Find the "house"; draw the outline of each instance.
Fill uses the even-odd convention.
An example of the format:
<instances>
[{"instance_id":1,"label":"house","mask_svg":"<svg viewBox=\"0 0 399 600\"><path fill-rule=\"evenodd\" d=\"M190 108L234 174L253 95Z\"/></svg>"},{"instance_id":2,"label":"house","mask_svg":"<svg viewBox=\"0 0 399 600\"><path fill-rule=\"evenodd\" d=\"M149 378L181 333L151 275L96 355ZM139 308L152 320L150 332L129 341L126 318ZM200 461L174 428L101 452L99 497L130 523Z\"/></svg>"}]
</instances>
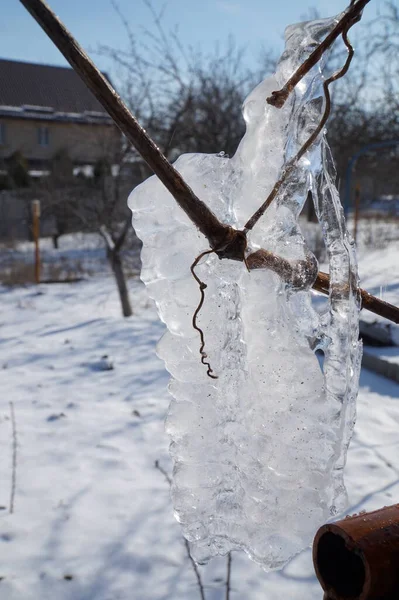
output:
<instances>
[{"instance_id":1,"label":"house","mask_svg":"<svg viewBox=\"0 0 399 600\"><path fill-rule=\"evenodd\" d=\"M74 166L93 165L109 153L113 146L120 143L120 134L113 122L101 105L75 72L70 68L0 59L0 163L18 151L27 162L32 177L48 174L53 158L61 152L67 153Z\"/></svg>"}]
</instances>

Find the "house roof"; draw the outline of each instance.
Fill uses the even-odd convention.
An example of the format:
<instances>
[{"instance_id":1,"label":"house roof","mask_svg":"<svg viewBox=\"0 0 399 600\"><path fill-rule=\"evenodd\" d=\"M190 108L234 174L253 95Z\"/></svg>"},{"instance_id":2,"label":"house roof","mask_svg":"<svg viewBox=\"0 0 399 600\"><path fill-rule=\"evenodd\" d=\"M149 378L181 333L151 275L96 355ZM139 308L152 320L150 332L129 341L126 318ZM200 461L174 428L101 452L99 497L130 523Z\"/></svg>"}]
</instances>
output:
<instances>
[{"instance_id":1,"label":"house roof","mask_svg":"<svg viewBox=\"0 0 399 600\"><path fill-rule=\"evenodd\" d=\"M72 68L46 65L0 59L0 114L29 118L41 118L47 120L59 119L68 120L68 115L75 120L103 120L111 121L109 116L95 97Z\"/></svg>"}]
</instances>

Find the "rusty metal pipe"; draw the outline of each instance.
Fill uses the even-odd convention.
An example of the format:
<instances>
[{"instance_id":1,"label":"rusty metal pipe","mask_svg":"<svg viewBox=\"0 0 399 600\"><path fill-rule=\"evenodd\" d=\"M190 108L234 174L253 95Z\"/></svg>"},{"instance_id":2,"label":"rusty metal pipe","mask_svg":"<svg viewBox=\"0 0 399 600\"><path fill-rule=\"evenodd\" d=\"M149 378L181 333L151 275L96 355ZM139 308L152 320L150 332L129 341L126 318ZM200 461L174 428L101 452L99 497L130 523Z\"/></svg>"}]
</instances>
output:
<instances>
[{"instance_id":1,"label":"rusty metal pipe","mask_svg":"<svg viewBox=\"0 0 399 600\"><path fill-rule=\"evenodd\" d=\"M313 560L316 574L325 593L324 600L399 600L399 504L366 513L350 516L338 522L322 526L316 534L313 546Z\"/></svg>"}]
</instances>

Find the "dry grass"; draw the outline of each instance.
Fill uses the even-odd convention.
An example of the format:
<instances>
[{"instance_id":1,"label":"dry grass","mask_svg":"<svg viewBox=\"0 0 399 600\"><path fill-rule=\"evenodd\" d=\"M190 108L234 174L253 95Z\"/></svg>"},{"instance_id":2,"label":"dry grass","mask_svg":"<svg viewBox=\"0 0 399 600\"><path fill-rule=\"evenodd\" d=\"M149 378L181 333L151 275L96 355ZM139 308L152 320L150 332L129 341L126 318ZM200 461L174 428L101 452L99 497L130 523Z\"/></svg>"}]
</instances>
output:
<instances>
[{"instance_id":1,"label":"dry grass","mask_svg":"<svg viewBox=\"0 0 399 600\"><path fill-rule=\"evenodd\" d=\"M382 249L388 246L390 243L399 239L399 218L391 216L362 215L358 225L358 243L366 248L375 249Z\"/></svg>"},{"instance_id":2,"label":"dry grass","mask_svg":"<svg viewBox=\"0 0 399 600\"><path fill-rule=\"evenodd\" d=\"M71 261L61 258L59 262L53 262L42 264L41 282L46 283L57 283L72 282L91 275L91 273L85 268L80 260ZM0 271L0 283L8 287L28 285L35 283L34 270L34 266L32 263L20 262L15 262Z\"/></svg>"}]
</instances>

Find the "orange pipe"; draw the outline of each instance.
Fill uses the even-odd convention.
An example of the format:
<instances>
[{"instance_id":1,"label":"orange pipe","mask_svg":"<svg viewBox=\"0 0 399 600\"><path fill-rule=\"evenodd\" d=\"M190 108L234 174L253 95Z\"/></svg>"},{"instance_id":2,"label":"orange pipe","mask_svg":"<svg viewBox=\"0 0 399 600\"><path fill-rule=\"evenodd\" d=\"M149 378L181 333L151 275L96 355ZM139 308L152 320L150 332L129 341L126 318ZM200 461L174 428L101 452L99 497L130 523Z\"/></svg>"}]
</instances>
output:
<instances>
[{"instance_id":1,"label":"orange pipe","mask_svg":"<svg viewBox=\"0 0 399 600\"><path fill-rule=\"evenodd\" d=\"M399 504L371 512L352 516L338 522L322 526L317 533L313 545L313 560L316 574L325 593L324 600L399 600Z\"/></svg>"}]
</instances>

